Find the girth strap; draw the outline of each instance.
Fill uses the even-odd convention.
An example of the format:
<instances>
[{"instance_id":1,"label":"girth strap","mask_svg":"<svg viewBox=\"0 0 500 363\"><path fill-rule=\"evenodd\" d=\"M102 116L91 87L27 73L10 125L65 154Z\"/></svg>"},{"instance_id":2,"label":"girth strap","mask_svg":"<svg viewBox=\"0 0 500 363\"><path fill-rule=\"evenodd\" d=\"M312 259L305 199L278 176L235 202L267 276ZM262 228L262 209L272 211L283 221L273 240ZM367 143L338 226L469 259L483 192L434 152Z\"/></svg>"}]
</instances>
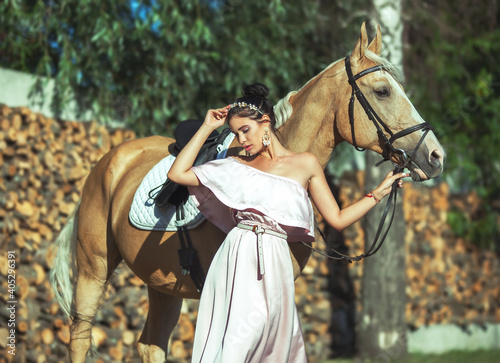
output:
<instances>
[{"instance_id":1,"label":"girth strap","mask_svg":"<svg viewBox=\"0 0 500 363\"><path fill-rule=\"evenodd\" d=\"M176 224L177 224L179 240L181 247L178 251L182 274L185 275L190 275L198 291L201 292L205 281L205 275L203 270L196 250L193 246L189 233L184 221L185 216L184 213L184 203L182 203L177 207L176 214Z\"/></svg>"},{"instance_id":2,"label":"girth strap","mask_svg":"<svg viewBox=\"0 0 500 363\"><path fill-rule=\"evenodd\" d=\"M264 228L259 225L249 225L241 223L238 223L237 227L243 229L250 230L256 234L257 238L258 259L259 261L259 272L261 276L265 273L263 254L262 237L264 233L278 237L286 240L288 235L271 230L269 230Z\"/></svg>"}]
</instances>

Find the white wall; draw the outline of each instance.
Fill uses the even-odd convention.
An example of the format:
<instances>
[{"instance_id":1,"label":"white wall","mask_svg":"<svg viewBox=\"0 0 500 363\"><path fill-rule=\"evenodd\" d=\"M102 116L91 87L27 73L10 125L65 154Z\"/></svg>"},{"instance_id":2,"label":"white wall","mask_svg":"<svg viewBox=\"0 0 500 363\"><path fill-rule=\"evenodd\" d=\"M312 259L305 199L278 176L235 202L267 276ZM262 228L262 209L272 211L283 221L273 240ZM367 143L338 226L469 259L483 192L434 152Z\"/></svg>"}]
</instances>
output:
<instances>
[{"instance_id":1,"label":"white wall","mask_svg":"<svg viewBox=\"0 0 500 363\"><path fill-rule=\"evenodd\" d=\"M120 122L108 118L106 119L89 110L77 116L76 107L77 103L74 97L70 97L71 101L67 103L59 115L54 114L50 107L51 102L54 92L54 81L49 79L43 91L43 97L30 98L29 94L34 83L37 78L31 74L3 68L0 68L0 103L4 104L10 107L27 106L34 112L41 113L48 117L57 117L64 120L75 121L83 121L98 120L99 122L114 125L120 125Z\"/></svg>"},{"instance_id":2,"label":"white wall","mask_svg":"<svg viewBox=\"0 0 500 363\"><path fill-rule=\"evenodd\" d=\"M483 326L475 325L467 326L467 332L455 325L447 324L439 324L421 327L415 331L408 333L408 347L410 353L440 354L451 351L500 350L500 324L492 324L488 323Z\"/></svg>"}]
</instances>

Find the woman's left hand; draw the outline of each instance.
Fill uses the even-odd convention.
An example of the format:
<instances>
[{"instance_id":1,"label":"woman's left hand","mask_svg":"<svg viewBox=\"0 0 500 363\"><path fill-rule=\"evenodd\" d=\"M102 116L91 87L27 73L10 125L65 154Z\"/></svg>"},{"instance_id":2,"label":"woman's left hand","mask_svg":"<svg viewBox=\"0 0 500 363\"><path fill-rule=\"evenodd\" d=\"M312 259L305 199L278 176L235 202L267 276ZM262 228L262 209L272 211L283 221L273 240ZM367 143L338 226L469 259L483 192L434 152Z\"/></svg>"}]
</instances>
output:
<instances>
[{"instance_id":1,"label":"woman's left hand","mask_svg":"<svg viewBox=\"0 0 500 363\"><path fill-rule=\"evenodd\" d=\"M203 124L213 129L216 129L221 126L224 125L227 114L231 106L229 105L227 106L222 108L216 109L212 109L208 110Z\"/></svg>"},{"instance_id":2,"label":"woman's left hand","mask_svg":"<svg viewBox=\"0 0 500 363\"><path fill-rule=\"evenodd\" d=\"M409 176L409 173L400 173L396 174L392 171L386 175L386 177L376 189L372 191L373 194L376 200L380 200L379 201L390 193L394 182L399 179L398 183L398 187L402 188L403 184L402 178Z\"/></svg>"}]
</instances>

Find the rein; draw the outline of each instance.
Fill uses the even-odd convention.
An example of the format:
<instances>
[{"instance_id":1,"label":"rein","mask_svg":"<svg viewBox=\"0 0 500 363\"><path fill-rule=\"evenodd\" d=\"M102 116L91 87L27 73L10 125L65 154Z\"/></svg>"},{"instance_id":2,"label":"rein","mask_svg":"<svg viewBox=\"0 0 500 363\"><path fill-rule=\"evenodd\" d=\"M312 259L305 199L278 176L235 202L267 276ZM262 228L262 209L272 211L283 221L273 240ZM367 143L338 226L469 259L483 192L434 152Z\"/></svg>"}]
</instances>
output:
<instances>
[{"instance_id":1,"label":"rein","mask_svg":"<svg viewBox=\"0 0 500 363\"><path fill-rule=\"evenodd\" d=\"M355 136L354 113L355 100L357 99L364 110L367 116L377 129L377 133L379 137L383 142L384 146L382 155L384 159L376 164L377 166L386 161L391 161L395 167L394 174L396 174L411 166L418 150L432 127L429 123L425 122L412 126L394 134L390 129L387 124L383 122L368 101L355 81L372 72L388 70L383 66L379 65L364 70L355 75L353 75L350 63L350 56L345 57L345 67L349 83L352 89L348 112L353 142L353 146L359 151L365 151L366 149L358 147ZM395 215L397 199L397 186L398 180L396 180L391 187L391 191L383 212L382 217L373 241L369 248L363 254L356 256L352 256L346 255L329 246L330 250L340 257L329 255L311 247L305 243L303 244L313 249L316 252L330 259L342 260L350 262L355 261L359 261L364 258L371 256L377 252L383 244L392 224ZM413 152L409 155L405 150L394 147L393 143L398 139L408 135L421 129L423 133ZM383 229L388 215L392 205L392 213L387 228ZM325 242L326 244L326 239L321 230L317 228Z\"/></svg>"}]
</instances>

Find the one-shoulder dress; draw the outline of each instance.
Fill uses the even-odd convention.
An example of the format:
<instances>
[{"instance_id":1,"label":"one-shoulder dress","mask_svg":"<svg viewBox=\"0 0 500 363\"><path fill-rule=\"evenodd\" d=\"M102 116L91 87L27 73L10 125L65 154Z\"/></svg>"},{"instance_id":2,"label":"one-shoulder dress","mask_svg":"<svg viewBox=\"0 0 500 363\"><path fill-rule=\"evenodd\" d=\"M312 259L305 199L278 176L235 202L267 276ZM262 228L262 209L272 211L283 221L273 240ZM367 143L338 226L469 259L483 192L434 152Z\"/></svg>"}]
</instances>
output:
<instances>
[{"instance_id":1,"label":"one-shoulder dress","mask_svg":"<svg viewBox=\"0 0 500 363\"><path fill-rule=\"evenodd\" d=\"M233 158L227 158L209 162L192 168L200 182L200 186L189 188L190 195L206 218L228 234L216 253L208 271L201 296L193 348L192 362L225 362L229 363L260 362L278 363L285 362L307 362L305 346L295 303L294 275L288 243L301 241L314 242L314 215L307 191L296 180L264 172L244 164Z\"/></svg>"}]
</instances>

